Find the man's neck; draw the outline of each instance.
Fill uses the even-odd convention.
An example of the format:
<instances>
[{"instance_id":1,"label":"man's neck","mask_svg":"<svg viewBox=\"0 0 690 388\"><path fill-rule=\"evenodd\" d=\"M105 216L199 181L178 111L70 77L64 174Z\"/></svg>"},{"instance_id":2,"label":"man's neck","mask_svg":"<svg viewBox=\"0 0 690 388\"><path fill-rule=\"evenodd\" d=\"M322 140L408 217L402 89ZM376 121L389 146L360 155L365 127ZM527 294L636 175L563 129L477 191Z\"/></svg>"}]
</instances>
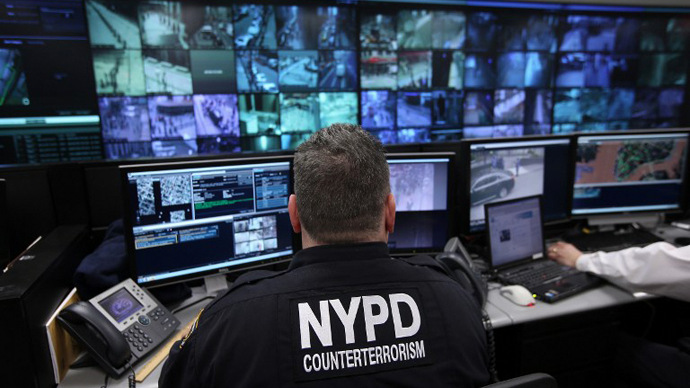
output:
<instances>
[{"instance_id":1,"label":"man's neck","mask_svg":"<svg viewBox=\"0 0 690 388\"><path fill-rule=\"evenodd\" d=\"M318 246L329 245L333 245L333 243L316 241L315 239L311 238L311 236L302 229L302 248L305 249ZM365 238L357 239L353 241L349 242L349 244L354 244L375 242L379 242L388 243L388 234L386 233L382 235L376 234L371 236L371 238Z\"/></svg>"}]
</instances>

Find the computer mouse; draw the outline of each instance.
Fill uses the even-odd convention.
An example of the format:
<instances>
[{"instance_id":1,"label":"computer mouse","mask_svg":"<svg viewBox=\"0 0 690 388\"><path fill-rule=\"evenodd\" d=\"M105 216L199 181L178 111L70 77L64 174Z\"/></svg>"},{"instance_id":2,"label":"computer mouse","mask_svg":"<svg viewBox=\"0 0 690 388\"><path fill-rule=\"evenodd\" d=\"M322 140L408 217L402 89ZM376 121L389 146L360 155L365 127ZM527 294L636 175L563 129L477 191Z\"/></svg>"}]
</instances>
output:
<instances>
[{"instance_id":1,"label":"computer mouse","mask_svg":"<svg viewBox=\"0 0 690 388\"><path fill-rule=\"evenodd\" d=\"M535 305L535 300L532 294L529 290L522 286L518 285L510 285L508 286L504 286L500 288L500 294L507 299L513 303L517 305L526 307Z\"/></svg>"}]
</instances>

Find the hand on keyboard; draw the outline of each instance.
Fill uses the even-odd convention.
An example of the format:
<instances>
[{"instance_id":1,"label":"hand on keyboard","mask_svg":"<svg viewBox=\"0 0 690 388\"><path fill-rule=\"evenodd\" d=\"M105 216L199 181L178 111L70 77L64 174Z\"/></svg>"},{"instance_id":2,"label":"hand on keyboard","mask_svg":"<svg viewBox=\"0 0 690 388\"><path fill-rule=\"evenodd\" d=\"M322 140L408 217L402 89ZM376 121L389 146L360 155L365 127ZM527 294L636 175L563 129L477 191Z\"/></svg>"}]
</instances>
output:
<instances>
[{"instance_id":1,"label":"hand on keyboard","mask_svg":"<svg viewBox=\"0 0 690 388\"><path fill-rule=\"evenodd\" d=\"M547 250L547 254L548 258L557 262L562 265L565 265L571 267L575 267L578 258L582 255L581 251L571 244L563 242L558 242L549 246Z\"/></svg>"}]
</instances>

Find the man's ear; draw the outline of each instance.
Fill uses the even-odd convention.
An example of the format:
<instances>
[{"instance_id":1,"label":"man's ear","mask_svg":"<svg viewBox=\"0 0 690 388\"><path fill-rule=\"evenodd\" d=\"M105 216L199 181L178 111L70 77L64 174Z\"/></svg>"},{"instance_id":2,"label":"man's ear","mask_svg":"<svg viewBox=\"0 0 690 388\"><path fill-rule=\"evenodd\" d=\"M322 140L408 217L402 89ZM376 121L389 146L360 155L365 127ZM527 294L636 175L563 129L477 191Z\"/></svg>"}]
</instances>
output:
<instances>
[{"instance_id":1,"label":"man's ear","mask_svg":"<svg viewBox=\"0 0 690 388\"><path fill-rule=\"evenodd\" d=\"M385 225L387 233L393 233L394 231L395 219L395 215L396 207L394 195L391 193L386 197L385 208Z\"/></svg>"},{"instance_id":2,"label":"man's ear","mask_svg":"<svg viewBox=\"0 0 690 388\"><path fill-rule=\"evenodd\" d=\"M291 224L295 233L301 233L301 223L299 217L296 200L296 196L293 194L289 195L288 210Z\"/></svg>"}]
</instances>

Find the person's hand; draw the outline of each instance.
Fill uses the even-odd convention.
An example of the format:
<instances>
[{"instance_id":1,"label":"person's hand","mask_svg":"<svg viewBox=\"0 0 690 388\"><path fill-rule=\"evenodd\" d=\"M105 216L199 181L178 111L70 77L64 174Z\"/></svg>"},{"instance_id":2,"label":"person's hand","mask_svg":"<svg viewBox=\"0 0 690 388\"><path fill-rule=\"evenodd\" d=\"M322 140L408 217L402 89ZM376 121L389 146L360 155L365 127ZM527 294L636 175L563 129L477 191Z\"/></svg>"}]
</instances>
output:
<instances>
[{"instance_id":1,"label":"person's hand","mask_svg":"<svg viewBox=\"0 0 690 388\"><path fill-rule=\"evenodd\" d=\"M547 250L547 254L548 258L557 262L562 265L570 266L571 267L575 267L577 260L583 253L571 244L563 242L558 242L549 246Z\"/></svg>"}]
</instances>

